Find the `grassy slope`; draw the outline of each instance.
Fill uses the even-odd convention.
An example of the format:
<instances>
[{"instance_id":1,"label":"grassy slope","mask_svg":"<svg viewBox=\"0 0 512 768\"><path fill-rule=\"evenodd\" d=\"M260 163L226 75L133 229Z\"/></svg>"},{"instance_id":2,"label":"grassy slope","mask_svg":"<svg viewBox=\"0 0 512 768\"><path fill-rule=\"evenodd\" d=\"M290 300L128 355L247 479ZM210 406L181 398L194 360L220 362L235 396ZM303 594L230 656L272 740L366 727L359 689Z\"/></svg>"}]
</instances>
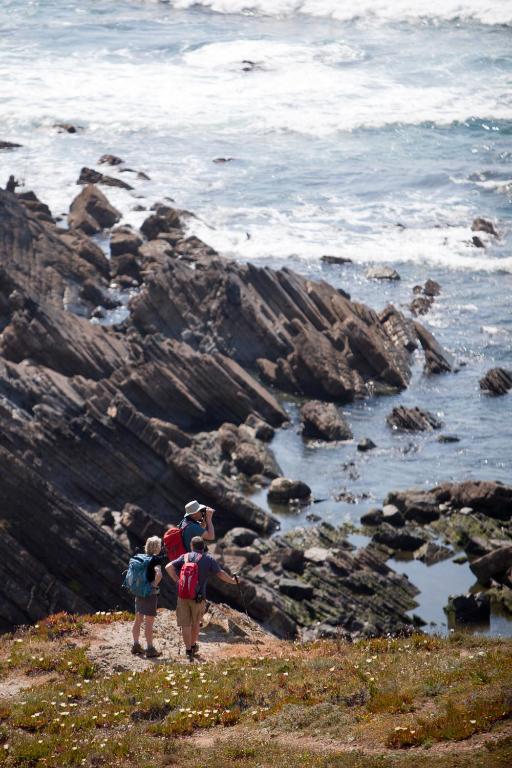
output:
<instances>
[{"instance_id":1,"label":"grassy slope","mask_svg":"<svg viewBox=\"0 0 512 768\"><path fill-rule=\"evenodd\" d=\"M245 658L234 656L203 664L149 664L145 672L126 671L104 675L88 660L83 621L61 615L27 631L3 638L0 654L0 684L33 674L34 685L0 701L0 763L7 766L170 766L248 768L284 765L323 768L455 766L510 766L512 762L512 641L453 636L447 640L419 635L404 639L378 639L350 645L332 640L306 645L276 645L276 653L260 656L258 648L248 644ZM110 622L129 618L124 614L93 617L87 621ZM42 674L55 679L41 683Z\"/></svg>"}]
</instances>

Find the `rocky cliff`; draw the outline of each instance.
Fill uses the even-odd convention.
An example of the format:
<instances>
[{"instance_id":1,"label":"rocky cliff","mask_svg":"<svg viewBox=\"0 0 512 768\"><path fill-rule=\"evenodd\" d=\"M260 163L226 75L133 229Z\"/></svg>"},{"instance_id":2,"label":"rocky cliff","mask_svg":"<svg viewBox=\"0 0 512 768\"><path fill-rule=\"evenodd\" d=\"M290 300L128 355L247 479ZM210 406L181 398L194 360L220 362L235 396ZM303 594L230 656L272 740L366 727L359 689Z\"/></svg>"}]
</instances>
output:
<instances>
[{"instance_id":1,"label":"rocky cliff","mask_svg":"<svg viewBox=\"0 0 512 768\"><path fill-rule=\"evenodd\" d=\"M278 527L275 519L251 502L241 491L248 479L270 480L279 473L267 441L287 417L273 392L280 390L342 403L376 392L406 388L410 376L409 357L419 338L414 325L392 306L379 315L327 284L310 281L286 269L280 271L226 261L198 239L186 236L184 212L161 206L136 232L122 227L110 235L110 259L89 235L114 224L120 217L93 185L88 185L71 205L70 230L59 228L47 207L32 194L16 195L0 190L0 492L2 535L0 570L7 598L0 609L0 629L36 619L56 609L89 610L129 604L118 585L130 551L148 535L179 519L185 502L194 497L217 508L217 531L222 535L235 526L250 530L263 541L245 569L248 610L278 633L291 635L318 620L358 631L385 631L405 625L404 612L413 605L413 588L368 554L353 555L339 537L326 546L325 531L314 539L328 552L323 559L303 557L312 544L264 538ZM118 325L91 321L119 304L119 290L132 292L129 317ZM299 551L300 569L287 568L289 550ZM220 542L218 553L228 561L237 552ZM372 608L354 618L363 602ZM240 596L226 595L236 605Z\"/></svg>"}]
</instances>

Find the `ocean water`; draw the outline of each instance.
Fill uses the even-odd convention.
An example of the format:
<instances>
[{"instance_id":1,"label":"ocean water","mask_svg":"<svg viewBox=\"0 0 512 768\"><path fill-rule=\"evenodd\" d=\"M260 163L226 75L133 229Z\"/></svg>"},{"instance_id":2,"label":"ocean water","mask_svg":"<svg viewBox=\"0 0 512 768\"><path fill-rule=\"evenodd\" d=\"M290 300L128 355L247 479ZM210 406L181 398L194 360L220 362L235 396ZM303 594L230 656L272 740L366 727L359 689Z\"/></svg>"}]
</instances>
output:
<instances>
[{"instance_id":1,"label":"ocean water","mask_svg":"<svg viewBox=\"0 0 512 768\"><path fill-rule=\"evenodd\" d=\"M120 175L136 188L131 192L107 189L107 195L134 225L146 215L133 209L168 197L197 214L191 229L227 256L277 266L287 265L315 278L326 279L379 310L390 301L404 307L411 301L412 287L430 277L440 282L443 292L423 321L464 366L457 374L426 378L418 355L410 388L400 396L366 401L342 408L356 437L371 436L378 450L359 456L353 443L333 446L305 445L297 431L297 403L287 402L293 426L279 433L273 445L284 472L308 480L318 501L313 511L332 522L357 521L362 511L381 502L389 490L468 478L512 481L512 396L494 399L481 395L477 380L493 365L512 366L512 0L361 0L357 4L332 0L217 0L162 2L146 0L0 0L0 139L23 143L21 150L0 153L0 184L12 172L51 206L54 214L65 214L78 189L76 182L81 166L95 166L102 153L120 154L128 167L149 174L147 182L130 173ZM421 587L419 614L441 623L445 597L440 582L463 592L473 583L468 567L447 563L429 568L420 564L400 564ZM434 435L395 435L385 426L385 415L398 403L424 407L442 417L445 433L456 434L461 442L441 446ZM386 263L400 271L401 282L386 285L365 279L368 265ZM494 220L501 237L481 235L485 249L472 245L471 221L478 215ZM341 266L322 265L322 254L346 256L354 262ZM306 522L304 513L282 517L283 528ZM55 123L72 123L79 127L77 134L57 133ZM357 497L355 505L334 500L345 489ZM490 631L512 631L503 619L497 619ZM265 507L264 493L254 497Z\"/></svg>"}]
</instances>

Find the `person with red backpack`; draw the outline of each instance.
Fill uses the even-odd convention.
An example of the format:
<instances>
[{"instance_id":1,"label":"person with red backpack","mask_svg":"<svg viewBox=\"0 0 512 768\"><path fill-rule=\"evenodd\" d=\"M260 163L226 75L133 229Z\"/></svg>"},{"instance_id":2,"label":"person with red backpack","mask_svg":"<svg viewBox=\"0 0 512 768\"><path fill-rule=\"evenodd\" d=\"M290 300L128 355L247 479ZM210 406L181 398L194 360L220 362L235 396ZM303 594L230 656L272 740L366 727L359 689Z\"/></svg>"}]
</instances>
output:
<instances>
[{"instance_id":1,"label":"person with red backpack","mask_svg":"<svg viewBox=\"0 0 512 768\"><path fill-rule=\"evenodd\" d=\"M237 583L237 579L221 569L218 563L206 550L205 540L199 536L194 536L191 541L191 551L184 554L166 565L166 571L173 581L178 584L178 595L176 613L178 625L181 629L187 657L191 662L198 651L198 638L201 620L206 607L206 586L210 575L215 575L223 581L233 585Z\"/></svg>"},{"instance_id":2,"label":"person with red backpack","mask_svg":"<svg viewBox=\"0 0 512 768\"><path fill-rule=\"evenodd\" d=\"M201 504L194 499L185 505L185 514L183 519L177 526L173 526L167 530L163 537L163 541L166 548L168 557L171 562L186 552L191 552L191 541L194 536L200 537L206 541L213 541L215 538L215 532L212 520L214 512L213 509Z\"/></svg>"}]
</instances>

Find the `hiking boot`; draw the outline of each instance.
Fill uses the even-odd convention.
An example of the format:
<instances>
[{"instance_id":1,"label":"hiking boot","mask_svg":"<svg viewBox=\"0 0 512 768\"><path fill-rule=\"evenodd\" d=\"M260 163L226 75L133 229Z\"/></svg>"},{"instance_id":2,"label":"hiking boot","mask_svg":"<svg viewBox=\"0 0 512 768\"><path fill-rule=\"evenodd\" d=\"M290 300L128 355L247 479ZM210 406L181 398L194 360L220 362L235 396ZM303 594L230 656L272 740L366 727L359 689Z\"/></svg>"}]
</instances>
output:
<instances>
[{"instance_id":1,"label":"hiking boot","mask_svg":"<svg viewBox=\"0 0 512 768\"><path fill-rule=\"evenodd\" d=\"M134 642L131 649L131 653L135 655L144 654L144 650L142 646L141 646L139 642Z\"/></svg>"},{"instance_id":2,"label":"hiking boot","mask_svg":"<svg viewBox=\"0 0 512 768\"><path fill-rule=\"evenodd\" d=\"M153 646L148 646L147 650L146 651L146 658L154 658L162 656L162 652L158 650Z\"/></svg>"},{"instance_id":3,"label":"hiking boot","mask_svg":"<svg viewBox=\"0 0 512 768\"><path fill-rule=\"evenodd\" d=\"M194 658L194 653L192 649L193 648L189 649L186 649L186 657L189 662L193 662Z\"/></svg>"},{"instance_id":4,"label":"hiking boot","mask_svg":"<svg viewBox=\"0 0 512 768\"><path fill-rule=\"evenodd\" d=\"M197 655L199 652L199 647L198 643L194 643L191 647L190 652L191 650L192 655Z\"/></svg>"}]
</instances>

